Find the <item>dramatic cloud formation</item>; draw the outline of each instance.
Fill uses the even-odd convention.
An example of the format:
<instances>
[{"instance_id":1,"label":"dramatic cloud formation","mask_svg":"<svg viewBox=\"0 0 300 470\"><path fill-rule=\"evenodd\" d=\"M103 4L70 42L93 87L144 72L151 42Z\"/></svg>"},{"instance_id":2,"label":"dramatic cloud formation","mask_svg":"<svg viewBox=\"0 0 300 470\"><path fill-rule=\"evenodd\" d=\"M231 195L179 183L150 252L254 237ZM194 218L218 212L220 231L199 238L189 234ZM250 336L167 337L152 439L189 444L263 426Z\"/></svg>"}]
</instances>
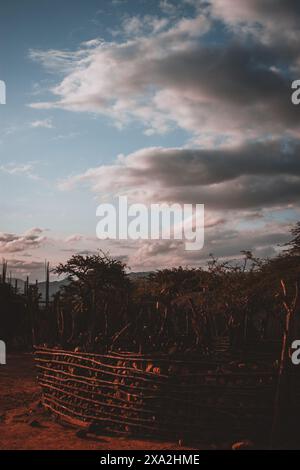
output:
<instances>
[{"instance_id":1,"label":"dramatic cloud formation","mask_svg":"<svg viewBox=\"0 0 300 470\"><path fill-rule=\"evenodd\" d=\"M300 144L297 140L286 143L272 140L263 142L247 143L239 146L211 149L177 149L155 148L142 149L125 157L120 155L116 164L89 169L83 174L71 177L59 184L62 189L69 189L79 184L88 184L98 195L119 194L128 194L133 199L145 199L149 202L160 202L205 203L208 210L239 209L255 209L268 206L282 206L299 202L300 196L300 165L299 158Z\"/></svg>"},{"instance_id":2,"label":"dramatic cloud formation","mask_svg":"<svg viewBox=\"0 0 300 470\"><path fill-rule=\"evenodd\" d=\"M111 29L109 39L92 38L72 50L30 50L30 57L51 73L52 87L46 101L37 101L29 105L36 110L60 109L75 113L91 113L107 117L118 129L138 123L145 135L145 146L127 155L119 155L114 163L91 167L88 163L84 172L59 181L60 189L68 190L84 186L101 198L108 199L126 193L133 201L156 202L205 203L206 209L206 246L198 257L185 252L182 242L140 242L132 254L129 249L128 262L135 267L196 263L214 253L218 256L238 256L241 249L252 249L263 257L276 253L278 243L285 242L288 236L287 210L299 212L300 190L300 132L300 108L291 104L291 82L300 75L300 3L295 0L184 0L180 2L160 0L157 14L124 14L117 28ZM181 147L147 147L147 136L167 134L180 129L187 138ZM76 234L64 239L61 249L83 251L86 237ZM52 127L52 120L32 121L32 127ZM281 212L276 221L270 222L272 212ZM87 250L94 250L91 239ZM6 167L0 167L0 171L8 171Z\"/></svg>"},{"instance_id":3,"label":"dramatic cloud formation","mask_svg":"<svg viewBox=\"0 0 300 470\"><path fill-rule=\"evenodd\" d=\"M64 79L51 91L59 98L55 101L31 104L36 108L62 108L73 111L86 111L105 114L114 120L116 125L122 126L133 119L144 123L146 133L164 133L176 125L198 136L203 137L240 139L246 137L257 137L267 134L298 133L299 114L290 101L290 73L298 67L299 53L289 43L299 39L298 23L295 19L295 10L291 9L293 2L288 2L277 10L269 5L261 6L261 2L247 2L243 0L237 4L231 0L216 0L206 7L200 2L202 13L197 13L194 17L177 20L167 30L159 31L167 25L166 21L157 23L162 27L153 26L159 19L150 17L130 17L125 19L123 26L133 38L119 42L91 41L75 52L55 51L32 51L31 57L42 62L46 67L65 71ZM223 20L232 30L232 37L225 42L210 42L205 40L205 34L210 31L215 18ZM286 22L287 29L281 28L286 36L279 47L273 36L278 39L277 17ZM253 36L250 41L247 35L243 41L244 29ZM145 34L151 24L153 34ZM285 46L289 46L288 54Z\"/></svg>"}]
</instances>

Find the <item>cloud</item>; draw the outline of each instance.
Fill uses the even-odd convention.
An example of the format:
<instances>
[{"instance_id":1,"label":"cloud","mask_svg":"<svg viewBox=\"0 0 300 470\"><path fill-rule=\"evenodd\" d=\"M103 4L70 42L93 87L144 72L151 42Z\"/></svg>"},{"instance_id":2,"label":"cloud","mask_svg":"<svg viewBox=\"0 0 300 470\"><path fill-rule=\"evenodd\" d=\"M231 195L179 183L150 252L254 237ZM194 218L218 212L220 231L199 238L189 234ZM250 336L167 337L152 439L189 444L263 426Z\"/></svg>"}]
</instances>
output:
<instances>
[{"instance_id":1,"label":"cloud","mask_svg":"<svg viewBox=\"0 0 300 470\"><path fill-rule=\"evenodd\" d=\"M123 20L121 29L118 31L114 31L114 35L118 35L123 34L128 37L134 37L142 35L153 34L157 33L165 29L168 24L169 20L166 18L161 18L156 16L150 15L145 15L143 16L126 16Z\"/></svg>"},{"instance_id":2,"label":"cloud","mask_svg":"<svg viewBox=\"0 0 300 470\"><path fill-rule=\"evenodd\" d=\"M89 169L82 174L71 176L60 183L60 189L68 190L78 185L85 185L100 196L127 194L134 200L138 199L152 203L159 202L204 203L208 210L255 209L263 207L273 207L298 203L300 199L300 165L299 160L300 142L292 141L288 144L279 140L270 140L261 142L247 143L237 146L209 149L155 148L146 148L125 156L120 155L114 165L104 165Z\"/></svg>"},{"instance_id":3,"label":"cloud","mask_svg":"<svg viewBox=\"0 0 300 470\"><path fill-rule=\"evenodd\" d=\"M71 71L76 62L85 56L85 52L86 48L91 44L86 42L82 44L82 50L75 52L62 51L53 49L45 51L32 49L29 50L29 58L33 61L40 63L46 68L48 72L57 73L67 73ZM93 39L92 46L94 46L95 42Z\"/></svg>"},{"instance_id":4,"label":"cloud","mask_svg":"<svg viewBox=\"0 0 300 470\"><path fill-rule=\"evenodd\" d=\"M198 37L207 32L209 27L207 18L200 16L194 18L184 18L178 21L175 26L149 37L145 36L119 43L112 43L103 42L96 47L90 48L83 47L77 51L66 53L62 51L33 51L30 56L39 61L48 69L60 68L63 61L63 69L67 70L63 79L52 91L58 98L55 102L41 102L31 103L32 107L40 109L62 108L74 111L85 111L105 114L111 117L118 126L123 125L133 119L142 120L148 128L152 128L159 132L164 132L170 124L170 118L155 103L156 89L164 88L163 82L168 77L160 76L159 67L173 51L191 47ZM166 24L166 20L162 21L146 17L146 23L150 21L152 31L159 29ZM126 22L127 28L139 28L142 20L145 28L145 19L130 18Z\"/></svg>"},{"instance_id":5,"label":"cloud","mask_svg":"<svg viewBox=\"0 0 300 470\"><path fill-rule=\"evenodd\" d=\"M23 252L27 250L35 249L41 247L41 245L47 241L47 237L42 236L43 230L39 228L33 228L20 235L12 233L6 233L0 232L0 253L8 253Z\"/></svg>"},{"instance_id":6,"label":"cloud","mask_svg":"<svg viewBox=\"0 0 300 470\"><path fill-rule=\"evenodd\" d=\"M27 275L33 275L37 278L44 279L45 275L45 262L43 261L29 260L31 261L19 259L10 258L7 260L8 266L8 270L13 272L14 277L18 276L23 277Z\"/></svg>"},{"instance_id":7,"label":"cloud","mask_svg":"<svg viewBox=\"0 0 300 470\"><path fill-rule=\"evenodd\" d=\"M299 134L299 111L291 103L291 74L300 60L298 49L291 47L289 53L284 44L300 38L298 33L299 7L292 13L290 0L276 10L267 0L265 8L256 0L252 2L240 1L238 6L231 0L214 0L206 8L203 2L198 2L199 9L195 15L173 20L166 29L168 17L157 18L147 15L126 17L123 21L123 32L132 39L123 36L121 42L108 42L96 40L91 48L84 45L76 51L32 51L31 56L48 68L62 68L64 76L52 90L54 101L31 103L32 107L40 109L62 108L71 111L101 113L112 119L117 126L121 127L135 120L144 125L146 134L163 133L177 126L199 137L198 143L208 136L238 140L271 134L279 136L283 133ZM223 21L231 31L231 36L222 43L205 40L205 34L213 29L216 19ZM282 16L287 28L279 28L288 36L279 46L271 34L278 32L278 18ZM245 38L238 28L241 24L258 33L251 42ZM148 35L148 30L156 33Z\"/></svg>"},{"instance_id":8,"label":"cloud","mask_svg":"<svg viewBox=\"0 0 300 470\"><path fill-rule=\"evenodd\" d=\"M180 4L176 4L168 0L162 0L159 2L159 6L163 13L167 14L165 15L172 15L170 16L177 15Z\"/></svg>"},{"instance_id":9,"label":"cloud","mask_svg":"<svg viewBox=\"0 0 300 470\"><path fill-rule=\"evenodd\" d=\"M30 51L31 58L56 75L56 85L51 89L52 99L44 102L38 101L30 105L38 110L58 108L74 112L90 112L108 117L119 128L136 122L143 127L144 135L163 134L178 128L186 131L187 139L184 148L143 148L126 156L120 155L113 164L90 168L80 174L71 176L60 182L60 189L71 189L77 186L85 186L102 198L126 193L133 201L156 202L205 203L207 212L207 245L197 259L183 251L183 245L178 242L141 242L129 260L132 265L168 263L172 265L207 259L210 250L219 256L238 256L239 250L251 248L262 254L275 254L276 242L286 240L286 233L279 224L270 226L266 223L268 211L299 207L300 196L299 131L300 119L299 108L291 104L291 81L300 72L299 33L300 7L297 1L264 0L184 0L178 10L178 2L161 0L159 16L139 15L122 17L120 26L113 34L117 39L109 42L96 38L81 44L75 51ZM84 243L75 236L70 237L65 243Z\"/></svg>"},{"instance_id":10,"label":"cloud","mask_svg":"<svg viewBox=\"0 0 300 470\"><path fill-rule=\"evenodd\" d=\"M209 0L208 2L212 16L221 20L240 34L254 35L255 39L266 44L280 44L286 46L293 47L299 45L300 33L299 25L300 7L298 0L264 0L263 2L260 0L240 0L237 2L234 0ZM197 2L199 7L203 2ZM280 28L277 27L280 23Z\"/></svg>"},{"instance_id":11,"label":"cloud","mask_svg":"<svg viewBox=\"0 0 300 470\"><path fill-rule=\"evenodd\" d=\"M10 163L6 165L0 165L0 172L10 175L23 175L31 179L39 179L34 170L34 166L32 163L20 164Z\"/></svg>"},{"instance_id":12,"label":"cloud","mask_svg":"<svg viewBox=\"0 0 300 470\"><path fill-rule=\"evenodd\" d=\"M205 244L203 249L199 251L185 251L184 242L176 240L144 241L136 242L134 253L129 256L128 263L138 269L152 269L172 267L181 265L193 267L198 266L205 266L211 255L212 254L221 260L225 259L238 260L243 256L241 251L246 250L252 251L254 255L261 258L274 256L280 249L277 244L282 244L288 241L289 237L285 228L279 224L267 224L258 229L252 230L239 230L231 229L225 226L221 226L217 229L210 230L206 230L205 235Z\"/></svg>"},{"instance_id":13,"label":"cloud","mask_svg":"<svg viewBox=\"0 0 300 470\"><path fill-rule=\"evenodd\" d=\"M52 119L46 119L42 120L36 120L30 123L30 126L34 128L42 128L51 129L54 127L52 121Z\"/></svg>"},{"instance_id":14,"label":"cloud","mask_svg":"<svg viewBox=\"0 0 300 470\"><path fill-rule=\"evenodd\" d=\"M84 240L85 237L83 235L79 234L74 234L69 236L65 239L66 243L71 243L78 242Z\"/></svg>"}]
</instances>

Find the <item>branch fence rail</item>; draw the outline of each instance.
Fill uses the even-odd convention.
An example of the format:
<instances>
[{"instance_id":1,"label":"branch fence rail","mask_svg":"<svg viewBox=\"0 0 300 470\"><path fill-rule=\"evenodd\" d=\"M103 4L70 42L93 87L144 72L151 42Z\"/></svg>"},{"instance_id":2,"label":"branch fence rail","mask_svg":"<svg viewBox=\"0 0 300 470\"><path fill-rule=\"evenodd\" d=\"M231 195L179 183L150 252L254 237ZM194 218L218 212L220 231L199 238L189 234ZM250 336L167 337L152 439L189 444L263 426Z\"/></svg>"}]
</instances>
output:
<instances>
[{"instance_id":1,"label":"branch fence rail","mask_svg":"<svg viewBox=\"0 0 300 470\"><path fill-rule=\"evenodd\" d=\"M178 439L185 437L195 438L204 436L209 440L225 437L248 437L260 435L266 439L272 427L273 410L278 374L276 369L259 367L255 370L241 370L235 365L221 363L216 359L202 359L192 356L174 358L166 355L145 355L121 352L103 355L38 347L35 352L35 358L38 371L38 380L42 390L43 405L52 413L61 419L75 425L111 434Z\"/></svg>"}]
</instances>

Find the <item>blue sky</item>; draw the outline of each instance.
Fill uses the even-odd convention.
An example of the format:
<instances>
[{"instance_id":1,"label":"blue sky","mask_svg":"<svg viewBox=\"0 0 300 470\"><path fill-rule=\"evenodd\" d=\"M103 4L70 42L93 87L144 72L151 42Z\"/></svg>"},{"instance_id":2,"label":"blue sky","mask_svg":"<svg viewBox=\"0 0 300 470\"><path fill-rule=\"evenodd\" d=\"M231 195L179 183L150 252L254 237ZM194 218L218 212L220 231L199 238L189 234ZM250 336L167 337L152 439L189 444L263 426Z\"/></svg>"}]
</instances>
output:
<instances>
[{"instance_id":1,"label":"blue sky","mask_svg":"<svg viewBox=\"0 0 300 470\"><path fill-rule=\"evenodd\" d=\"M299 112L290 104L290 82L298 73L298 53L295 47L300 36L297 21L299 12L295 2L275 2L278 7L275 12L269 0L263 6L256 0L239 2L239 6L232 0L195 0L65 1L31 0L25 1L2 1L0 25L0 77L7 85L7 104L0 107L0 205L1 215L0 254L8 259L15 274L41 277L44 258L48 257L53 265L74 252L92 251L98 248L109 249L113 255L122 256L136 270L152 269L169 265L203 263L211 251L222 257L239 257L239 249L252 249L263 256L275 255L278 245L287 239L290 224L298 220L298 144ZM178 245L163 243L144 243L128 248L128 244L108 243L104 245L95 239L95 212L98 201L106 197L112 198L124 193L142 202L180 202L205 203L207 213L206 250L192 258ZM279 18L283 26L278 33Z\"/></svg>"},{"instance_id":2,"label":"blue sky","mask_svg":"<svg viewBox=\"0 0 300 470\"><path fill-rule=\"evenodd\" d=\"M5 196L14 191L5 203L2 221L4 230L20 232L27 230L30 225L39 225L63 232L76 231L91 231L95 224L94 216L95 204L91 197L83 192L63 195L54 189L57 179L65 177L72 173L79 173L89 167L112 161L120 153L129 153L145 145L145 138L138 123L121 131L116 130L111 121L103 117L86 114L72 114L61 110L39 111L29 108L29 103L47 95L47 89L55 82L58 76L46 73L37 63L29 59L29 50L34 49L76 49L81 42L100 36L107 40L111 39L110 29L118 29L124 15L138 14L157 10L158 2L152 2L70 1L61 2L55 1L15 1L4 3L1 15L1 55L0 62L1 78L7 83L7 106L1 108L1 165L9 165L13 162L21 166L31 164L41 180L25 179L21 173L9 179L5 173L0 174L1 190ZM185 137L184 132L173 132L166 136L153 136L146 139L148 145L183 145ZM31 127L32 122L50 120L53 128ZM76 208L76 217L74 217L74 204Z\"/></svg>"}]
</instances>

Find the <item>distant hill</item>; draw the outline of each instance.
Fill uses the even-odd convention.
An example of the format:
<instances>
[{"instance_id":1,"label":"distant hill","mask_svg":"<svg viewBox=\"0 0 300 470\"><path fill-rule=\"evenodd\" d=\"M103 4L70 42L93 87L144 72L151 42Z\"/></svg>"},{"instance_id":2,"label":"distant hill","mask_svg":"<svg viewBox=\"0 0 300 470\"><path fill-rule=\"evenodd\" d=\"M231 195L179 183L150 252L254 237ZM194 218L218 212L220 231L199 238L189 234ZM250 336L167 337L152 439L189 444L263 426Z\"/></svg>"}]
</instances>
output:
<instances>
[{"instance_id":1,"label":"distant hill","mask_svg":"<svg viewBox=\"0 0 300 470\"><path fill-rule=\"evenodd\" d=\"M50 298L56 294L62 287L68 284L68 280L66 279L62 279L64 280L50 282L49 288L49 292ZM42 296L41 299L45 301L46 293L46 283L47 282L43 281L42 282L38 282L38 286L39 292ZM17 279L18 292L22 293L24 291L25 281L21 279ZM16 279L12 279L12 284L14 287Z\"/></svg>"}]
</instances>

